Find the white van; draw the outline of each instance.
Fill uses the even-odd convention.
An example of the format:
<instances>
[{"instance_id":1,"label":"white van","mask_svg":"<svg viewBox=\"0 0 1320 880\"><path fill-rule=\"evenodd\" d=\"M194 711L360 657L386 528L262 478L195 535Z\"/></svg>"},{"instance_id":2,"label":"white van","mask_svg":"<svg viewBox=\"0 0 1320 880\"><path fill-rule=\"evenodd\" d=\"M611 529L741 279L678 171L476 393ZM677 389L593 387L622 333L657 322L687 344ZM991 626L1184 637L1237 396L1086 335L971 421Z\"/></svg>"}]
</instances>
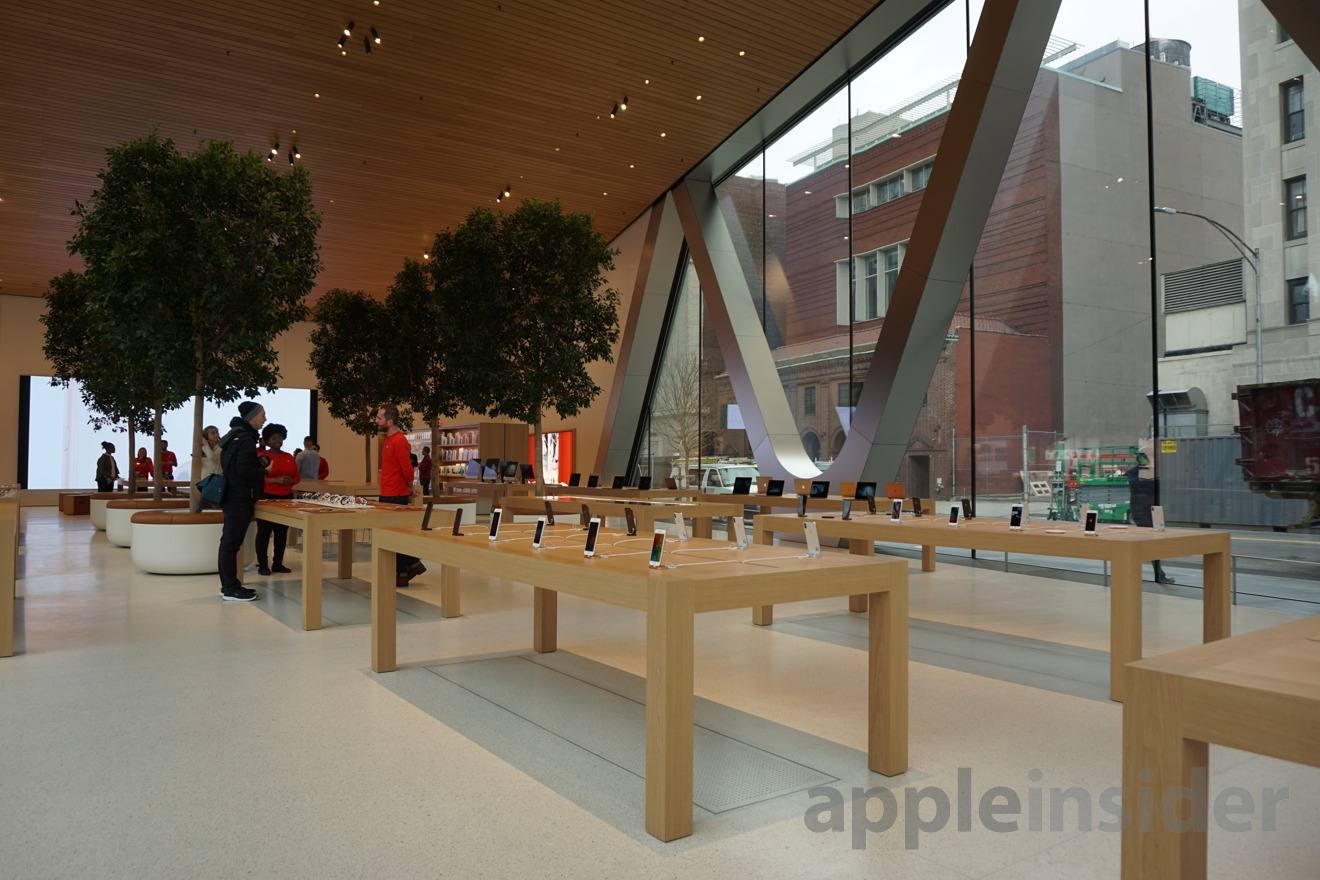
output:
<instances>
[{"instance_id":1,"label":"white van","mask_svg":"<svg viewBox=\"0 0 1320 880\"><path fill-rule=\"evenodd\" d=\"M750 478L750 493L756 493L759 474L756 464L749 462L720 460L722 461L684 462L676 462L670 476L675 478L681 488L688 488L711 494L731 494L736 479L740 477ZM686 480L682 475L685 471ZM684 469L684 464L689 465Z\"/></svg>"}]
</instances>

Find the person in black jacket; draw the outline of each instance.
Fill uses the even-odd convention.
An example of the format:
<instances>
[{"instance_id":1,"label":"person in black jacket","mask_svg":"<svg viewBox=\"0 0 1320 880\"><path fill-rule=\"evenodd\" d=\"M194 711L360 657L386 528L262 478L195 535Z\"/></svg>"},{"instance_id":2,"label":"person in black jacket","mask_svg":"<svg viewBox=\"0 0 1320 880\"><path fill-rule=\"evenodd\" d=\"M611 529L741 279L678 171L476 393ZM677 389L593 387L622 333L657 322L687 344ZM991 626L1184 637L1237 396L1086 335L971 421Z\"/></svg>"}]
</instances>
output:
<instances>
[{"instance_id":1,"label":"person in black jacket","mask_svg":"<svg viewBox=\"0 0 1320 880\"><path fill-rule=\"evenodd\" d=\"M263 494L269 458L264 461L257 454L258 431L266 421L264 407L252 401L243 401L238 407L240 415L231 420L229 432L220 440L222 470L225 480L225 489L222 507L224 522L218 553L218 564L222 599L226 601L247 602L257 598L256 591L246 587L239 581L237 557L253 517L255 501Z\"/></svg>"},{"instance_id":2,"label":"person in black jacket","mask_svg":"<svg viewBox=\"0 0 1320 880\"><path fill-rule=\"evenodd\" d=\"M1150 459L1150 447L1142 447L1137 455L1137 465L1124 472L1130 487L1130 516L1137 526L1149 528L1153 526L1152 511L1155 499L1155 489L1154 472ZM1161 584L1174 584L1175 580L1164 572L1160 560L1153 560L1152 565L1156 581Z\"/></svg>"}]
</instances>

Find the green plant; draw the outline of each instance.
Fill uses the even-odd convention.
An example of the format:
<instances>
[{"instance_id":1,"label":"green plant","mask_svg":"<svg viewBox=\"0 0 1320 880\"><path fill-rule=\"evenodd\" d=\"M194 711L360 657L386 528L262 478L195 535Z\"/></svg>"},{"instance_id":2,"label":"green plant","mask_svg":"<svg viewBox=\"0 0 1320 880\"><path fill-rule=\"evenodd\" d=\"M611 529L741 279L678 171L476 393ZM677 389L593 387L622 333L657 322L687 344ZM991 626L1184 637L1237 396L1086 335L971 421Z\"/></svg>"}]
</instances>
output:
<instances>
[{"instance_id":1,"label":"green plant","mask_svg":"<svg viewBox=\"0 0 1320 880\"><path fill-rule=\"evenodd\" d=\"M224 403L276 385L279 375L274 340L306 315L303 303L320 268L316 238L321 219L313 209L309 176L301 165L281 175L255 152L237 153L230 142L206 141L194 154L179 153L171 140L154 133L107 149L107 167L98 175L102 186L72 212L80 221L68 249L83 258L90 299L104 323L107 344L152 366L156 446L158 459L162 411L194 399L194 450L200 443L204 398ZM192 482L200 477L200 458L193 458Z\"/></svg>"}]
</instances>

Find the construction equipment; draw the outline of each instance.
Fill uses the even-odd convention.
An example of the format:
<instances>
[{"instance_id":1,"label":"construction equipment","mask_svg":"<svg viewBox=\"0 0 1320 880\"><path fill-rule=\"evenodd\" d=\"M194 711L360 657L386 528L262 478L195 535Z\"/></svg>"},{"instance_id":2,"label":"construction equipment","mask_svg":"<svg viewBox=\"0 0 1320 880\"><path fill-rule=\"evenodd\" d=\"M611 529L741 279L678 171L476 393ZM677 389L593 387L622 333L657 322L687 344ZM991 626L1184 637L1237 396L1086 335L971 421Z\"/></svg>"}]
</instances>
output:
<instances>
[{"instance_id":1,"label":"construction equipment","mask_svg":"<svg viewBox=\"0 0 1320 880\"><path fill-rule=\"evenodd\" d=\"M1061 441L1056 448L1056 461L1062 463L1051 479L1051 503L1047 518L1054 520L1078 521L1081 504L1088 504L1098 515L1100 521L1118 523L1127 522L1130 506L1130 490L1126 472L1137 464L1138 445L1087 447L1070 450Z\"/></svg>"}]
</instances>

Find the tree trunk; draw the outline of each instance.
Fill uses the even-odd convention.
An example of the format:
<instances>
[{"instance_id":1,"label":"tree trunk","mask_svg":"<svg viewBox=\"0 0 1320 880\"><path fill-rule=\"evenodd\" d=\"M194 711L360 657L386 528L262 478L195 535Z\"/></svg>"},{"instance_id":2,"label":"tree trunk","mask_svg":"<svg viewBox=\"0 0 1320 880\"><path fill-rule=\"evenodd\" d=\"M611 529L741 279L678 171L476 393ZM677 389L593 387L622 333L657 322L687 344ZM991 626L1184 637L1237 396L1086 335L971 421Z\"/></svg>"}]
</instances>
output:
<instances>
[{"instance_id":1,"label":"tree trunk","mask_svg":"<svg viewBox=\"0 0 1320 880\"><path fill-rule=\"evenodd\" d=\"M432 461L430 487L430 495L436 495L443 494L439 491L440 479L438 471L439 442L439 417L431 419L431 457Z\"/></svg>"},{"instance_id":2,"label":"tree trunk","mask_svg":"<svg viewBox=\"0 0 1320 880\"><path fill-rule=\"evenodd\" d=\"M533 427L534 431L533 450L532 454L534 473L536 484L536 495L545 496L545 477L543 473L542 434L542 416L541 411L538 407Z\"/></svg>"},{"instance_id":3,"label":"tree trunk","mask_svg":"<svg viewBox=\"0 0 1320 880\"><path fill-rule=\"evenodd\" d=\"M372 482L371 463L371 441L374 435L364 435L365 446L364 447L364 469L365 473L364 482Z\"/></svg>"},{"instance_id":4,"label":"tree trunk","mask_svg":"<svg viewBox=\"0 0 1320 880\"><path fill-rule=\"evenodd\" d=\"M197 514L201 509L201 496L197 484L201 477L204 438L202 434L203 426L203 409L204 401L202 396L199 392L194 399L193 438L190 474L189 511Z\"/></svg>"},{"instance_id":5,"label":"tree trunk","mask_svg":"<svg viewBox=\"0 0 1320 880\"><path fill-rule=\"evenodd\" d=\"M134 426L134 420L131 415L128 420L128 445L129 465L127 474L128 476L128 489L130 497L135 496L137 489L137 476L135 464L135 446L136 438Z\"/></svg>"},{"instance_id":6,"label":"tree trunk","mask_svg":"<svg viewBox=\"0 0 1320 880\"><path fill-rule=\"evenodd\" d=\"M158 401L154 409L153 421L154 463L154 471L151 478L153 486L152 501L157 503L163 500L163 485L161 453L161 443L163 428L163 401Z\"/></svg>"}]
</instances>

